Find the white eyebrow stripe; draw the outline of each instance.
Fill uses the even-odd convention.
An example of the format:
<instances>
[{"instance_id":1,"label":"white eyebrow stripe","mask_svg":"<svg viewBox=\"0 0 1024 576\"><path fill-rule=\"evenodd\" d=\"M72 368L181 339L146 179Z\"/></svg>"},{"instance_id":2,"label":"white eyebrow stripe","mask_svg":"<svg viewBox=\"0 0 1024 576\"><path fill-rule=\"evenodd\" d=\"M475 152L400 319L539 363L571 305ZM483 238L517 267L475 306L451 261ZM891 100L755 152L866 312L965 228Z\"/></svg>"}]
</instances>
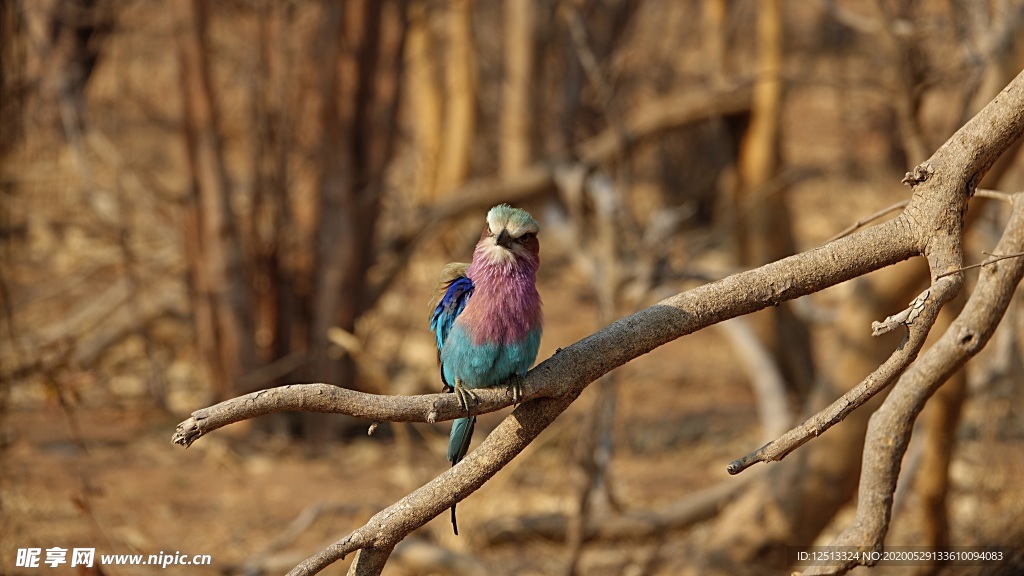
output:
<instances>
[{"instance_id":1,"label":"white eyebrow stripe","mask_svg":"<svg viewBox=\"0 0 1024 576\"><path fill-rule=\"evenodd\" d=\"M487 212L487 226L490 230L490 234L497 234L502 231L503 227L502 223L498 219L498 214L491 212Z\"/></svg>"},{"instance_id":2,"label":"white eyebrow stripe","mask_svg":"<svg viewBox=\"0 0 1024 576\"><path fill-rule=\"evenodd\" d=\"M509 227L507 223L505 225L489 218L488 221L488 226L491 234L496 235L503 229L507 230L510 235L517 238L527 233L536 233L539 231L537 226L532 225L528 222L524 222L514 228Z\"/></svg>"},{"instance_id":3,"label":"white eyebrow stripe","mask_svg":"<svg viewBox=\"0 0 1024 576\"><path fill-rule=\"evenodd\" d=\"M489 231L491 235L497 235L503 228L513 237L518 238L527 233L539 233L539 226L527 216L525 219L514 217L510 218L508 213L503 213L500 211L493 209L487 213L486 219ZM516 227L511 227L514 221Z\"/></svg>"}]
</instances>

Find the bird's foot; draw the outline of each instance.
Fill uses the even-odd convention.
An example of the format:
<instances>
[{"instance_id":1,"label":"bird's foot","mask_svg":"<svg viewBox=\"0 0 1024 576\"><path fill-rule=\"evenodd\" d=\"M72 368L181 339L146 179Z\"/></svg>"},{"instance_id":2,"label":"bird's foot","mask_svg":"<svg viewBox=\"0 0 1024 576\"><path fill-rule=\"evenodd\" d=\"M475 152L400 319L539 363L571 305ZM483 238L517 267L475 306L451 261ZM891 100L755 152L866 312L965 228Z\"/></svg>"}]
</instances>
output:
<instances>
[{"instance_id":1,"label":"bird's foot","mask_svg":"<svg viewBox=\"0 0 1024 576\"><path fill-rule=\"evenodd\" d=\"M511 377L508 383L508 393L511 394L513 401L513 406L515 407L523 400L523 391L522 384L523 378L517 374Z\"/></svg>"},{"instance_id":2,"label":"bird's foot","mask_svg":"<svg viewBox=\"0 0 1024 576\"><path fill-rule=\"evenodd\" d=\"M478 403L479 399L476 393L462 384L461 380L456 379L453 390L461 406L470 417L472 415L471 404L474 405Z\"/></svg>"}]
</instances>

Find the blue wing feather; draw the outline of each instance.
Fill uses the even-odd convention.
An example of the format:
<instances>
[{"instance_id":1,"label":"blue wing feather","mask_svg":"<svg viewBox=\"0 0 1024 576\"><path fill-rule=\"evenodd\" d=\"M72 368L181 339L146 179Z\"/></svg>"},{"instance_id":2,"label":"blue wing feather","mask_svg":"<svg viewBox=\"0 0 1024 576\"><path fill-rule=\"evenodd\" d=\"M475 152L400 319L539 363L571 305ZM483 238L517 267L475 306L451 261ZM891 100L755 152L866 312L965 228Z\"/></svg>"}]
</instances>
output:
<instances>
[{"instance_id":1,"label":"blue wing feather","mask_svg":"<svg viewBox=\"0 0 1024 576\"><path fill-rule=\"evenodd\" d=\"M464 275L460 275L449 281L442 297L436 306L431 316L430 323L430 329L434 333L439 357L456 319L464 309L474 290L473 281ZM441 376L445 386L451 388L451 384L446 380L442 369Z\"/></svg>"}]
</instances>

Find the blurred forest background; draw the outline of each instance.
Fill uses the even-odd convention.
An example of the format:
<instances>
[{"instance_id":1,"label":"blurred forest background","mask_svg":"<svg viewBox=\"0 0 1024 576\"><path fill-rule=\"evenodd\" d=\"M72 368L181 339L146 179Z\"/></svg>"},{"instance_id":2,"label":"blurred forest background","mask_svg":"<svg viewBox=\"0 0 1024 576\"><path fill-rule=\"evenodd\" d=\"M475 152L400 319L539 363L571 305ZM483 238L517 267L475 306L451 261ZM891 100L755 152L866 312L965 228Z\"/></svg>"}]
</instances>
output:
<instances>
[{"instance_id":1,"label":"blurred forest background","mask_svg":"<svg viewBox=\"0 0 1024 576\"><path fill-rule=\"evenodd\" d=\"M383 425L367 439L367 422L330 415L285 414L231 426L182 451L168 443L175 424L197 408L262 387L301 382L326 382L378 393L414 394L440 391L426 305L444 262L469 259L487 208L505 201L529 209L542 224L540 289L547 312L541 359L611 321L673 293L822 244L845 227L910 197L901 180L1024 67L1024 0L398 0L333 2L328 0L9 0L0 7L0 251L0 359L2 567L13 575L17 547L95 547L98 553L210 553L213 567L141 573L280 574L444 469L448 424ZM464 534L455 538L445 515L400 544L388 567L393 574L787 574L787 548L826 542L850 521L869 406L781 462L729 478L724 467L859 382L899 343L899 334L871 340L869 323L901 310L928 282L924 263L909 262L798 301L685 337L599 380L523 455L459 507ZM1017 301L987 348L931 400L904 463L888 544L1024 545L1023 307ZM967 261L979 262L1001 231L1006 206L977 197L970 205ZM1014 148L981 185L1010 192L1024 190L1024 163ZM504 414L481 417L479 438ZM140 573L104 565L102 574Z\"/></svg>"}]
</instances>

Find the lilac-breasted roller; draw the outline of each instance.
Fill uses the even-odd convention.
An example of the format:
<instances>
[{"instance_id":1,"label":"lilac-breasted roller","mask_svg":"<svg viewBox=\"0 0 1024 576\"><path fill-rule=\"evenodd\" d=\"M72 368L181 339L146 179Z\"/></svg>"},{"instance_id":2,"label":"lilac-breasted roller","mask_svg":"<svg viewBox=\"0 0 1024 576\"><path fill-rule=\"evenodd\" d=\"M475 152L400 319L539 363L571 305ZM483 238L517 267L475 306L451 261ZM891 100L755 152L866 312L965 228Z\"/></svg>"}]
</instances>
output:
<instances>
[{"instance_id":1,"label":"lilac-breasted roller","mask_svg":"<svg viewBox=\"0 0 1024 576\"><path fill-rule=\"evenodd\" d=\"M430 318L430 327L436 338L441 377L446 389L454 392L469 416L453 421L447 456L454 467L468 452L476 418L469 409L476 398L473 389L508 384L516 401L521 397L520 381L536 359L542 332L541 301L535 285L539 261L538 223L525 211L506 205L497 205L490 210L470 264L452 263L445 267L438 290L440 296ZM452 505L451 516L454 532L458 534L455 509Z\"/></svg>"}]
</instances>

